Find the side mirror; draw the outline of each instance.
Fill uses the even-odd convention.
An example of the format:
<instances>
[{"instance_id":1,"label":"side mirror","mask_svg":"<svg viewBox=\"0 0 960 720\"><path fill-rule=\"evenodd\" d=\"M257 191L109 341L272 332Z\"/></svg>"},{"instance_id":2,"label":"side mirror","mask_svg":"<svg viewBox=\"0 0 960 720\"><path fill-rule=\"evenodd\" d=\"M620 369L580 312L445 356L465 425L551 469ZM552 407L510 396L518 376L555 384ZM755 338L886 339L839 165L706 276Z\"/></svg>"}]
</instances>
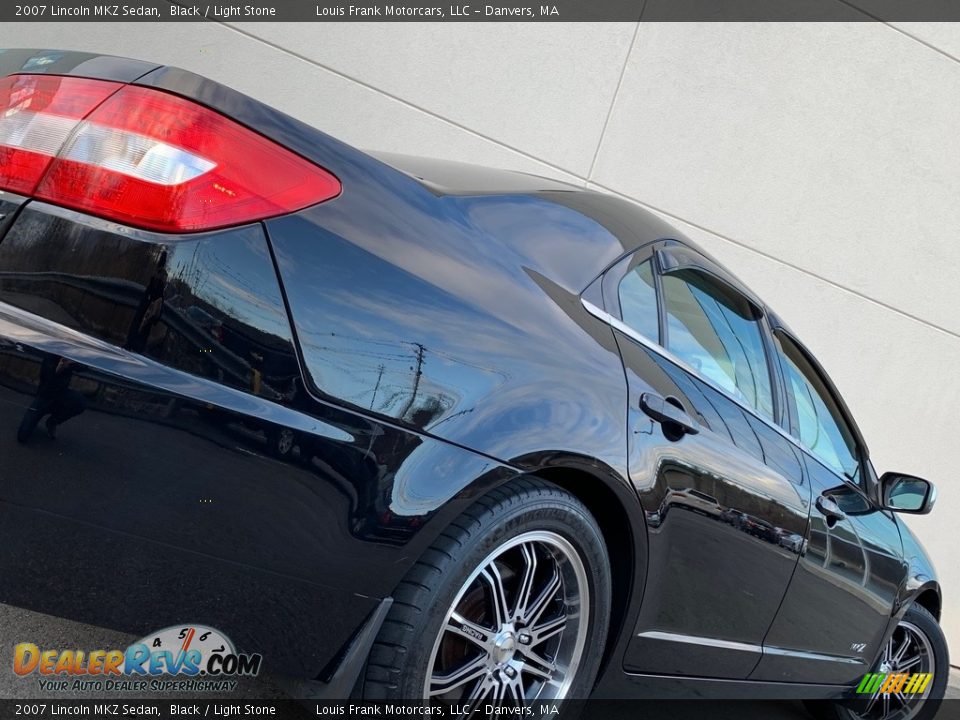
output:
<instances>
[{"instance_id":1,"label":"side mirror","mask_svg":"<svg viewBox=\"0 0 960 720\"><path fill-rule=\"evenodd\" d=\"M932 509L936 500L936 488L932 483L924 479L917 477L895 472L887 472L879 480L883 507L891 511L915 514L928 514Z\"/></svg>"}]
</instances>

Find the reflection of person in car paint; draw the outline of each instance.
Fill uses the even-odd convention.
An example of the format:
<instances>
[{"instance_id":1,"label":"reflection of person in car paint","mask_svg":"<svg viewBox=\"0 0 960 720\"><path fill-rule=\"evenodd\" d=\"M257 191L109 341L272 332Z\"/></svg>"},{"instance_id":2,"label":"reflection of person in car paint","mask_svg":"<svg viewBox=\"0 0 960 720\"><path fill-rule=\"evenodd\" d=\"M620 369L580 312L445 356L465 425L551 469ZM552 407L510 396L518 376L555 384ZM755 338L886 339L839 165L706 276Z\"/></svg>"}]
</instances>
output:
<instances>
[{"instance_id":1,"label":"reflection of person in car paint","mask_svg":"<svg viewBox=\"0 0 960 720\"><path fill-rule=\"evenodd\" d=\"M25 444L42 418L48 416L45 424L48 435L52 438L56 437L57 427L71 418L81 414L87 405L83 394L69 388L70 381L76 365L73 361L54 355L47 355L41 364L39 384L36 397L22 419L17 435L18 441Z\"/></svg>"},{"instance_id":2,"label":"reflection of person in car paint","mask_svg":"<svg viewBox=\"0 0 960 720\"><path fill-rule=\"evenodd\" d=\"M160 253L157 261L156 272L150 280L140 301L129 328L124 348L141 354L145 349L152 329L159 320L163 311L164 301L164 294L167 283L167 254L165 250Z\"/></svg>"}]
</instances>

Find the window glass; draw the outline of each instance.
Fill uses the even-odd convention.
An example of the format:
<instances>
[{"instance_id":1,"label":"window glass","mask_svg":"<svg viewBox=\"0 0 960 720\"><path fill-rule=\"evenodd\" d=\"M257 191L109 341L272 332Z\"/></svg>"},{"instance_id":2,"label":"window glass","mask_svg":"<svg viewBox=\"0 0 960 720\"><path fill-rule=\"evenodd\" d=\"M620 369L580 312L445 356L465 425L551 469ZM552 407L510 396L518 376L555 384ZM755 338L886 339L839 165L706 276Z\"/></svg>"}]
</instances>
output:
<instances>
[{"instance_id":1,"label":"window glass","mask_svg":"<svg viewBox=\"0 0 960 720\"><path fill-rule=\"evenodd\" d=\"M659 342L659 330L657 300L651 261L647 260L630 271L620 282L618 292L623 322L646 338Z\"/></svg>"},{"instance_id":2,"label":"window glass","mask_svg":"<svg viewBox=\"0 0 960 720\"><path fill-rule=\"evenodd\" d=\"M667 341L669 350L715 384L752 407L765 417L773 418L773 403L770 377L760 326L749 303L712 283L699 272L679 272L663 275L662 283L667 319Z\"/></svg>"},{"instance_id":3,"label":"window glass","mask_svg":"<svg viewBox=\"0 0 960 720\"><path fill-rule=\"evenodd\" d=\"M829 467L851 480L858 481L859 476L855 440L829 390L818 374L795 345L784 337L780 342L783 365L789 394L792 431L802 444Z\"/></svg>"}]
</instances>

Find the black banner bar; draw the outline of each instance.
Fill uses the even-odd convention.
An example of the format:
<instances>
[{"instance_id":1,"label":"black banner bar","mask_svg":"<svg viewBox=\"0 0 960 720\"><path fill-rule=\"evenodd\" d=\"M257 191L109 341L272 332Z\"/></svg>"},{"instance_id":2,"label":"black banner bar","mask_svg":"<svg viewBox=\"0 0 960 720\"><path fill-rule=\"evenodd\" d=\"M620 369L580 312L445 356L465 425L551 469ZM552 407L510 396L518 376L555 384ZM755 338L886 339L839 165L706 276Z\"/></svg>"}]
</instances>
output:
<instances>
[{"instance_id":1,"label":"black banner bar","mask_svg":"<svg viewBox=\"0 0 960 720\"><path fill-rule=\"evenodd\" d=\"M327 0L235 0L228 2L169 0L137 0L116 4L108 0L39 0L22 2L6 0L0 6L0 22L191 22L204 21L237 22L424 22L497 22L670 21L674 22L697 21L960 21L960 0L546 0L483 0L463 0L453 3L448 0L358 0L352 3Z\"/></svg>"},{"instance_id":2,"label":"black banner bar","mask_svg":"<svg viewBox=\"0 0 960 720\"><path fill-rule=\"evenodd\" d=\"M216 720L317 720L358 720L379 717L407 719L460 718L469 710L475 720L487 718L523 718L549 720L638 720L699 720L703 718L726 720L795 720L807 714L799 701L635 700L595 700L571 702L565 705L547 702L515 707L496 707L479 701L476 706L454 705L431 706L419 701L373 702L356 701L268 700L142 700L138 699L64 700L39 699L35 700L0 700L0 715L4 720L20 718L42 720L82 717L94 720L109 720L113 718L212 718ZM936 716L937 720L960 720L960 700L944 700Z\"/></svg>"}]
</instances>

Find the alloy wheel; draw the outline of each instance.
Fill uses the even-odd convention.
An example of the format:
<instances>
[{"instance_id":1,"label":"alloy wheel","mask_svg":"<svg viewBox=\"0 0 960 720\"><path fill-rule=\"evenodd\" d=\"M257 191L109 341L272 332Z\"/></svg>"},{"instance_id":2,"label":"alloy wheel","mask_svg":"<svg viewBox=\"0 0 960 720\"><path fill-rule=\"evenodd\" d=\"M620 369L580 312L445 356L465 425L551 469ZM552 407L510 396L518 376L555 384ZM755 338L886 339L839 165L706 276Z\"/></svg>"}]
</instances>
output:
<instances>
[{"instance_id":1,"label":"alloy wheel","mask_svg":"<svg viewBox=\"0 0 960 720\"><path fill-rule=\"evenodd\" d=\"M554 532L531 531L511 539L489 554L467 579L448 610L433 647L424 688L424 699L443 702L460 702L466 700L520 704L534 700L556 700L565 697L578 669L586 640L590 598L584 563L570 542Z\"/></svg>"},{"instance_id":2,"label":"alloy wheel","mask_svg":"<svg viewBox=\"0 0 960 720\"><path fill-rule=\"evenodd\" d=\"M876 673L935 673L935 664L932 642L917 625L902 619L885 646ZM923 705L926 694L882 693L878 691L858 706L852 706L851 710L855 716L867 720L908 720L916 716Z\"/></svg>"}]
</instances>

